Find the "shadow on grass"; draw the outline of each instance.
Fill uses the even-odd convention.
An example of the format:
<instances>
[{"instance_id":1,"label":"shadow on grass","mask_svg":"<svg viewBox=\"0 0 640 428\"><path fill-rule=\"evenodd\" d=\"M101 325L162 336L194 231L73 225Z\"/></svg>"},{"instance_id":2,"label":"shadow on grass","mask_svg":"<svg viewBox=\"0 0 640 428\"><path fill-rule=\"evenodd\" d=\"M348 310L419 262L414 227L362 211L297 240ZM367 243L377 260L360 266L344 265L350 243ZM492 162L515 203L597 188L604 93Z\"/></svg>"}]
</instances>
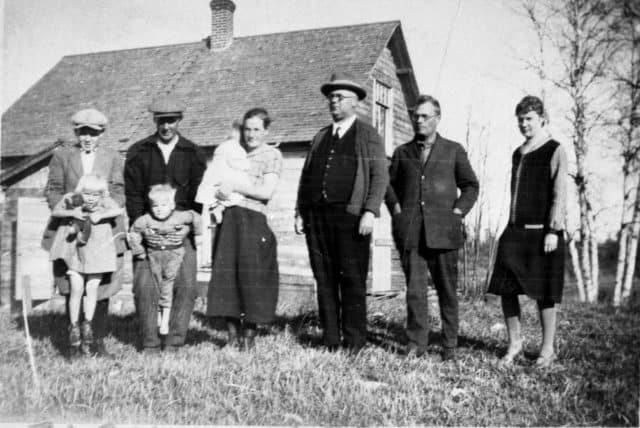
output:
<instances>
[{"instance_id":1,"label":"shadow on grass","mask_svg":"<svg viewBox=\"0 0 640 428\"><path fill-rule=\"evenodd\" d=\"M28 319L30 334L34 339L43 340L49 339L56 350L62 355L68 357L69 353L68 328L69 322L66 314L48 312L29 315ZM137 316L133 314L126 315L109 315L108 320L108 333L121 343L134 346L139 352L142 348L141 343L141 330ZM193 346L205 342L210 342L220 347L225 342L211 336L207 330L188 328L185 346ZM23 317L13 319L17 328L23 331L24 327Z\"/></svg>"}]
</instances>

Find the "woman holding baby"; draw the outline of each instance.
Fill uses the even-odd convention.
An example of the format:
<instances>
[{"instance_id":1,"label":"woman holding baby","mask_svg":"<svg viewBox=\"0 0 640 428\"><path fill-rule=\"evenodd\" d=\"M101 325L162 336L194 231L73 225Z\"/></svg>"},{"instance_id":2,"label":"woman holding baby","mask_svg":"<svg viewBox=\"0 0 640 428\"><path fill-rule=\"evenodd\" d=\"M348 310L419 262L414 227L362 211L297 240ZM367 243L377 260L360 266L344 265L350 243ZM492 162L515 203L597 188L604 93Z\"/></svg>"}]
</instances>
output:
<instances>
[{"instance_id":1,"label":"woman holding baby","mask_svg":"<svg viewBox=\"0 0 640 428\"><path fill-rule=\"evenodd\" d=\"M217 223L212 255L212 276L209 284L207 316L224 317L228 331L228 344L243 349L253 348L257 324L267 324L274 320L278 294L279 281L276 237L268 225L266 216L267 204L274 194L282 168L282 156L279 150L266 144L268 130L271 120L266 109L254 108L245 113L241 126L240 141L227 141L217 148L212 162L205 174L196 200L212 206L212 218ZM221 168L226 172L220 174Z\"/></svg>"}]
</instances>

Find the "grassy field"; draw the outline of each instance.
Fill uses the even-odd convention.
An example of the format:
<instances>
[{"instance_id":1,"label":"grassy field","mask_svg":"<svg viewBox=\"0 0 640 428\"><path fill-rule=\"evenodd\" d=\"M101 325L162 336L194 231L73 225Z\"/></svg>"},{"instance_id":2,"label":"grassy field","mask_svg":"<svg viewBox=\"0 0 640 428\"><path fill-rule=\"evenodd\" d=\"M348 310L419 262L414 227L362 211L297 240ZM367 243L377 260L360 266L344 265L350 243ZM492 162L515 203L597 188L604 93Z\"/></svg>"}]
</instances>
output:
<instances>
[{"instance_id":1,"label":"grassy field","mask_svg":"<svg viewBox=\"0 0 640 428\"><path fill-rule=\"evenodd\" d=\"M559 313L558 362L544 371L532 367L540 337L536 309L530 302L524 308L524 331L527 351L512 369L501 371L495 363L506 347L497 301L462 302L459 361L440 363L437 344L439 323L435 317L432 352L422 359L403 355L404 296L369 301L370 345L356 357L343 352L329 353L317 346L319 333L310 295L294 292L280 302L281 321L257 340L256 348L249 353L224 348L224 334L212 328L201 315L201 303L192 320L187 346L176 355L143 356L136 351L137 329L133 315L114 316L107 344L116 359L86 358L68 363L60 354L64 346L64 316L58 312L36 313L29 318L41 387L40 392L34 388L20 318L12 318L7 312L0 314L0 420L6 422L55 421L134 423L274 425L591 425L637 426L639 397L640 308L636 306L616 311L605 306L587 306L568 302Z\"/></svg>"}]
</instances>

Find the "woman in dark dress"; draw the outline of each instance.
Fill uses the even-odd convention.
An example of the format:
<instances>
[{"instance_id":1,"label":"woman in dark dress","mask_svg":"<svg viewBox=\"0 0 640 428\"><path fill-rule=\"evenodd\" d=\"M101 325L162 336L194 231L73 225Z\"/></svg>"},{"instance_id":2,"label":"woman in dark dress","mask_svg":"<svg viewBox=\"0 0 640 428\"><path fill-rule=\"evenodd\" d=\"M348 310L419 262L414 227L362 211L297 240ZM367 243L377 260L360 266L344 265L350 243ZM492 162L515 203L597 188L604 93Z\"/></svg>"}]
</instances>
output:
<instances>
[{"instance_id":1,"label":"woman in dark dress","mask_svg":"<svg viewBox=\"0 0 640 428\"><path fill-rule=\"evenodd\" d=\"M275 236L267 223L266 207L276 188L282 168L282 156L279 150L266 144L270 119L266 110L256 107L246 112L243 119L241 131L241 145L246 151L250 166L247 172L249 176L249 183L222 183L215 196L219 200L226 201L233 191L245 196L239 204L225 209L221 223L217 225L212 260L212 275L209 285L207 315L226 318L230 345L248 349L253 346L256 333L256 324L265 324L273 321L278 297L279 279L277 259L277 245Z\"/></svg>"},{"instance_id":2,"label":"woman in dark dress","mask_svg":"<svg viewBox=\"0 0 640 428\"><path fill-rule=\"evenodd\" d=\"M523 340L520 330L520 308L518 295L524 294L537 301L542 328L542 344L536 367L547 367L555 360L554 339L556 327L556 304L561 303L564 280L564 239L563 235L566 209L567 160L563 147L550 137L546 128L546 115L542 101L538 97L526 96L518 104L515 111L520 131L526 140L512 155L511 199L509 222L499 241L496 262L488 292L502 296L502 306L509 337L509 344L506 354L501 360L502 365L510 365L523 349Z\"/></svg>"}]
</instances>

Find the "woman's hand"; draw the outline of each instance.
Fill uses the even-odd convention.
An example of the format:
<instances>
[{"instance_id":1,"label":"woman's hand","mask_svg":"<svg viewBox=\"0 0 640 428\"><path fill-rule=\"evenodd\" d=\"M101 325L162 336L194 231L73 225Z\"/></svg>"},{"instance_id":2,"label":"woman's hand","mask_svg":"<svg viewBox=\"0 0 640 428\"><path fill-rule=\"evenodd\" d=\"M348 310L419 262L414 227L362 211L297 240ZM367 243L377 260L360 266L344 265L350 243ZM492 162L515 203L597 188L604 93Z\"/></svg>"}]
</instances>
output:
<instances>
[{"instance_id":1,"label":"woman's hand","mask_svg":"<svg viewBox=\"0 0 640 428\"><path fill-rule=\"evenodd\" d=\"M215 195L216 198L221 201L225 201L229 199L230 195L232 194L234 190L232 185L231 184L227 182L223 182L218 188L218 189Z\"/></svg>"},{"instance_id":2,"label":"woman's hand","mask_svg":"<svg viewBox=\"0 0 640 428\"><path fill-rule=\"evenodd\" d=\"M558 235L555 233L548 233L545 235L544 242L544 253L548 253L552 252L556 250L558 245Z\"/></svg>"}]
</instances>

